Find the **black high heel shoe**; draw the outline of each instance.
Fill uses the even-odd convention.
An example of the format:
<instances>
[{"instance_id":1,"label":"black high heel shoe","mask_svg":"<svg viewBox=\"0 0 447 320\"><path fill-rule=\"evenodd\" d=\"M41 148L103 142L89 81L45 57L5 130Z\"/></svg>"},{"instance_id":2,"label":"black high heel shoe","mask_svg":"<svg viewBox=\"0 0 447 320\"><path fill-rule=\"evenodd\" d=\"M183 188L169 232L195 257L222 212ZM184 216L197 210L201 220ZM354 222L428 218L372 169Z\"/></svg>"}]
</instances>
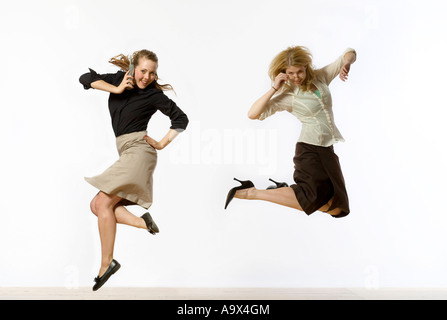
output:
<instances>
[{"instance_id":1,"label":"black high heel shoe","mask_svg":"<svg viewBox=\"0 0 447 320\"><path fill-rule=\"evenodd\" d=\"M141 216L145 222L146 225L149 233L156 235L156 233L159 233L159 229L158 227L153 220L149 212L147 212Z\"/></svg>"},{"instance_id":2,"label":"black high heel shoe","mask_svg":"<svg viewBox=\"0 0 447 320\"><path fill-rule=\"evenodd\" d=\"M267 188L267 190L271 189L275 189L284 187L288 187L289 185L285 182L277 182L270 178L268 179L276 184L274 185L272 185Z\"/></svg>"},{"instance_id":3,"label":"black high heel shoe","mask_svg":"<svg viewBox=\"0 0 447 320\"><path fill-rule=\"evenodd\" d=\"M226 209L228 205L234 197L236 191L250 188L254 187L254 184L249 180L245 181L241 181L235 178L233 179L241 183L241 186L235 187L230 190L227 196L226 202L225 205L225 209Z\"/></svg>"},{"instance_id":4,"label":"black high heel shoe","mask_svg":"<svg viewBox=\"0 0 447 320\"><path fill-rule=\"evenodd\" d=\"M104 285L106 281L110 278L110 276L117 272L120 268L120 264L114 259L113 259L105 273L100 277L99 276L94 279L95 283L95 284L92 289L94 290L92 291L96 291Z\"/></svg>"}]
</instances>

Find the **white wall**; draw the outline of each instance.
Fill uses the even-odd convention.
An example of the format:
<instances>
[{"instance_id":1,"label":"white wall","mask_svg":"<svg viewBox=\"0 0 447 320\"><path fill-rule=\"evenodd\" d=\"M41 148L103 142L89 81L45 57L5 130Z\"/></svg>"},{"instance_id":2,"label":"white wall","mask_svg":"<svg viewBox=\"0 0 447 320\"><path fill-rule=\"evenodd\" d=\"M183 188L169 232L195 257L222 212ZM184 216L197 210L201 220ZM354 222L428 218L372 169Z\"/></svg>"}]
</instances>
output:
<instances>
[{"instance_id":1,"label":"white wall","mask_svg":"<svg viewBox=\"0 0 447 320\"><path fill-rule=\"evenodd\" d=\"M96 218L89 210L89 201L97 193L82 177L98 174L118 158L104 91L84 91L77 78L91 67L101 73L117 71L108 61L111 56L146 48L158 53L160 78L173 85L178 95L169 94L190 117L190 126L173 144L159 153L159 163L155 174L154 203L150 211L162 231L157 235L119 225L114 256L123 266L108 286L182 286L219 287L223 286L302 287L386 287L447 286L446 228L447 224L445 126L447 113L445 99L445 4L441 1L285 1L200 1L72 1L17 1L0 3L1 60L2 64L0 134L2 138L1 161L0 286L90 286L99 269L100 249ZM314 65L321 67L337 58L348 46L356 49L359 55L346 84L337 79L331 84L336 122L347 142L336 146L347 183L351 204L351 216L336 220L320 212L308 217L303 213L269 203L234 200L226 211L222 208L229 189L236 185L232 178L251 179L260 189L269 186L268 177L292 183L294 146L301 128L298 121L285 112L261 122L249 120L246 115L251 103L271 86L266 71L273 56L290 45L306 45L314 53ZM159 113L150 122L149 133L159 139L169 130L169 119ZM132 211L141 215L145 210L133 206Z\"/></svg>"}]
</instances>

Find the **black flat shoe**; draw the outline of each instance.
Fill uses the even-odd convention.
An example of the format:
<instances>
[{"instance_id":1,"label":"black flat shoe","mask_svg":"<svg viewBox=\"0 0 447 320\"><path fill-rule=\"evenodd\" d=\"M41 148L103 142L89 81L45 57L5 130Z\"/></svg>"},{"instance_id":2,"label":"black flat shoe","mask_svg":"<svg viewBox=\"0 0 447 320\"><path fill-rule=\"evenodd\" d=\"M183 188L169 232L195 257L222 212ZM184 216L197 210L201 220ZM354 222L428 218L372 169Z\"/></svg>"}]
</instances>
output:
<instances>
[{"instance_id":1,"label":"black flat shoe","mask_svg":"<svg viewBox=\"0 0 447 320\"><path fill-rule=\"evenodd\" d=\"M228 205L234 197L236 191L250 188L254 187L254 184L250 181L249 180L245 181L241 181L235 178L233 179L241 183L241 186L235 187L230 190L227 196L226 202L225 205L225 209L226 209Z\"/></svg>"},{"instance_id":2,"label":"black flat shoe","mask_svg":"<svg viewBox=\"0 0 447 320\"><path fill-rule=\"evenodd\" d=\"M275 189L284 187L288 187L288 184L285 182L277 182L270 178L268 179L276 184L274 185L272 185L267 188L267 190L271 189Z\"/></svg>"},{"instance_id":3,"label":"black flat shoe","mask_svg":"<svg viewBox=\"0 0 447 320\"><path fill-rule=\"evenodd\" d=\"M145 222L149 233L156 235L156 233L159 233L159 229L158 227L153 220L149 212L147 212L141 216Z\"/></svg>"},{"instance_id":4,"label":"black flat shoe","mask_svg":"<svg viewBox=\"0 0 447 320\"><path fill-rule=\"evenodd\" d=\"M96 291L104 285L105 283L110 277L112 275L118 271L120 267L120 265L117 261L113 259L105 273L100 278L99 276L94 279L95 283L95 284L93 287L93 291Z\"/></svg>"}]
</instances>

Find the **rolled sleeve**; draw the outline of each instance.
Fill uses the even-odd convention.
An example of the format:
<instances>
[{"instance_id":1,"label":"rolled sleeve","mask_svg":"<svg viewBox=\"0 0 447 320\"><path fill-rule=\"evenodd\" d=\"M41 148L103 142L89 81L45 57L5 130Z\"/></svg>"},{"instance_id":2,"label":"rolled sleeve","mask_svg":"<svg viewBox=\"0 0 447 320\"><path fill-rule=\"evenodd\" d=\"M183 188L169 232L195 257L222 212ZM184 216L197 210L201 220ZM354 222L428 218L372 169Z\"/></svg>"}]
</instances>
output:
<instances>
[{"instance_id":1,"label":"rolled sleeve","mask_svg":"<svg viewBox=\"0 0 447 320\"><path fill-rule=\"evenodd\" d=\"M287 111L291 112L292 108L293 101L293 97L292 94L288 93L282 93L274 97L268 102L267 106L263 112L261 114L258 119L262 121L271 116L277 112L283 111Z\"/></svg>"},{"instance_id":2,"label":"rolled sleeve","mask_svg":"<svg viewBox=\"0 0 447 320\"><path fill-rule=\"evenodd\" d=\"M84 74L80 76L79 81L83 86L85 90L92 89L91 84L96 81L101 80L111 84L116 85L120 83L124 75L124 72L120 71L116 73L110 74L99 74L95 71L93 69L89 68L89 72Z\"/></svg>"},{"instance_id":3,"label":"rolled sleeve","mask_svg":"<svg viewBox=\"0 0 447 320\"><path fill-rule=\"evenodd\" d=\"M328 86L332 81L340 72L340 71L344 64L344 56L348 53L352 52L356 54L355 50L351 48L349 48L344 51L344 53L340 56L332 63L316 71L316 75L319 80L324 82Z\"/></svg>"},{"instance_id":4,"label":"rolled sleeve","mask_svg":"<svg viewBox=\"0 0 447 320\"><path fill-rule=\"evenodd\" d=\"M189 120L186 114L177 106L175 102L170 99L161 92L161 99L156 105L158 110L159 110L164 114L170 118L171 124L170 129L176 130L177 132L181 132L185 130L188 126Z\"/></svg>"}]
</instances>

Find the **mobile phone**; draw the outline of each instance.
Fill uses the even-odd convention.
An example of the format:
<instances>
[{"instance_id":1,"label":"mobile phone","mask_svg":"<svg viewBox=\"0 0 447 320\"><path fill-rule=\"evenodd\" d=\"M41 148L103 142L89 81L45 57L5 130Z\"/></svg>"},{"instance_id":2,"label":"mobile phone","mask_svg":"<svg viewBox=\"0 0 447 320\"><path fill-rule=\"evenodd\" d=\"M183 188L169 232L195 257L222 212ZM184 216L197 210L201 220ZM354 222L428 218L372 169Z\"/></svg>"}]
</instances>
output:
<instances>
[{"instance_id":1,"label":"mobile phone","mask_svg":"<svg viewBox=\"0 0 447 320\"><path fill-rule=\"evenodd\" d=\"M129 75L133 77L134 77L134 65L131 63L129 66Z\"/></svg>"},{"instance_id":2,"label":"mobile phone","mask_svg":"<svg viewBox=\"0 0 447 320\"><path fill-rule=\"evenodd\" d=\"M134 77L134 66L131 62L129 66L129 71L128 75ZM133 89L131 88L127 88L127 90ZM132 84L134 83L132 79Z\"/></svg>"}]
</instances>

